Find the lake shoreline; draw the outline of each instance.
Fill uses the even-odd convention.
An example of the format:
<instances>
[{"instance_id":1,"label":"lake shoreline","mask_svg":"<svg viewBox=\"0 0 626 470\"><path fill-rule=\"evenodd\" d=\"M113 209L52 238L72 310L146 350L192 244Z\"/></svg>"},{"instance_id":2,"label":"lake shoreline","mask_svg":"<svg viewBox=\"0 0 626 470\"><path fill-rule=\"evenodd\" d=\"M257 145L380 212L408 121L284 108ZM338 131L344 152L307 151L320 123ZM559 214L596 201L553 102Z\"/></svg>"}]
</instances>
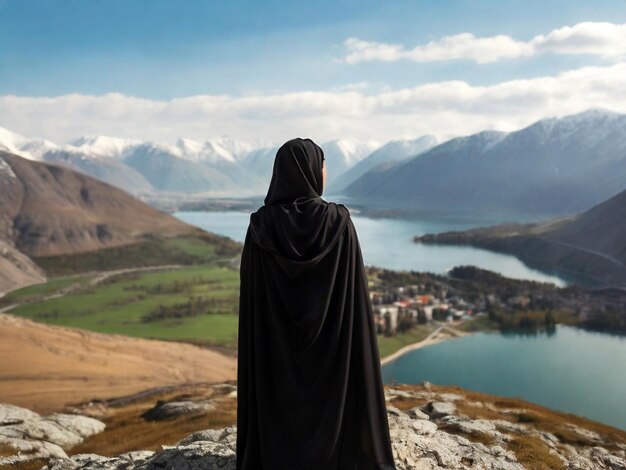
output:
<instances>
[{"instance_id":1,"label":"lake shoreline","mask_svg":"<svg viewBox=\"0 0 626 470\"><path fill-rule=\"evenodd\" d=\"M474 333L462 331L445 324L442 324L425 338L417 342L406 345L393 353L381 358L381 367L404 355L411 351L437 344L447 340L471 335Z\"/></svg>"}]
</instances>

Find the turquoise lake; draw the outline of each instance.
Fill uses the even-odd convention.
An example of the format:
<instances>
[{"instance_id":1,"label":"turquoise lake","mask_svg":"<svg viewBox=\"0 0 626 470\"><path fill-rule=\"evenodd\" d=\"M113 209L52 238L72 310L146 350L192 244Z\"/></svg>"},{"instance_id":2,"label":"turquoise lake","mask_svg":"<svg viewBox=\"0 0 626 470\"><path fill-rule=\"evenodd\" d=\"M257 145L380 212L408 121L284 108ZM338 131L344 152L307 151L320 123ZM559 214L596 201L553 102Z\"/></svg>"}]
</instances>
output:
<instances>
[{"instance_id":1,"label":"turquoise lake","mask_svg":"<svg viewBox=\"0 0 626 470\"><path fill-rule=\"evenodd\" d=\"M423 220L411 220L388 218L370 218L352 215L352 219L356 227L365 263L371 265L392 269L400 269L432 272L441 274L455 266L469 264L501 273L507 277L552 282L561 286L569 282L571 278L553 273L545 273L528 267L515 257L470 247L464 247L416 244L411 239L415 235L453 230L460 230L483 225L497 223L497 221L488 219L465 221L444 218ZM236 211L214 212L174 212L175 217L209 231L227 236L243 243L249 221L249 213Z\"/></svg>"},{"instance_id":2,"label":"turquoise lake","mask_svg":"<svg viewBox=\"0 0 626 470\"><path fill-rule=\"evenodd\" d=\"M449 340L410 352L385 365L382 370L384 382L419 383L424 380L437 384L453 384L473 390L505 396L514 396L561 411L569 412L612 425L626 430L626 337L586 331L570 326L557 325L555 334L479 333Z\"/></svg>"}]
</instances>

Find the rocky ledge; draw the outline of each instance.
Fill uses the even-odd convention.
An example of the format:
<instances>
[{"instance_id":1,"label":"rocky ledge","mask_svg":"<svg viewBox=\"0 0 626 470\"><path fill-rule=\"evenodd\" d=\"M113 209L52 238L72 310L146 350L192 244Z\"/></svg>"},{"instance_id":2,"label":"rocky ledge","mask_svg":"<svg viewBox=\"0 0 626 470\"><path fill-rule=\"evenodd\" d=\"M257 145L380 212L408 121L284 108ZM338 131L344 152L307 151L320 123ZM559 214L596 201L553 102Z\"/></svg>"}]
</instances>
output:
<instances>
[{"instance_id":1,"label":"rocky ledge","mask_svg":"<svg viewBox=\"0 0 626 470\"><path fill-rule=\"evenodd\" d=\"M26 461L56 459L64 460L68 458L65 449L69 449L82 442L90 436L102 432L105 428L105 424L97 419L77 414L61 413L54 413L44 417L28 409L8 404L0 404L0 467L7 466L14 466Z\"/></svg>"},{"instance_id":2,"label":"rocky ledge","mask_svg":"<svg viewBox=\"0 0 626 470\"><path fill-rule=\"evenodd\" d=\"M558 413L519 400L474 393L458 389L457 393L425 383L420 386L406 386L386 387L387 408L394 455L398 470L471 469L516 470L532 469L597 470L626 470L626 433L571 415ZM69 457L54 455L44 470L172 469L181 470L235 469L236 425L196 432L170 446L163 446L158 452L146 451L129 452L111 458L93 454L79 454ZM579 422L591 424L584 428ZM182 409L174 404L172 409Z\"/></svg>"}]
</instances>

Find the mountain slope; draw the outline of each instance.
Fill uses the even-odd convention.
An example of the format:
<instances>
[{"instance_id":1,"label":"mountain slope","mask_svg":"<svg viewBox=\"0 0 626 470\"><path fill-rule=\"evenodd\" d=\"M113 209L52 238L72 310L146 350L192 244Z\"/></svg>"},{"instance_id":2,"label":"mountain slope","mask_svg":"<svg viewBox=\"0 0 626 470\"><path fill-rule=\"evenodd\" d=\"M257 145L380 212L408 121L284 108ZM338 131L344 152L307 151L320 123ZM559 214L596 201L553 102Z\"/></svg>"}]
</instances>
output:
<instances>
[{"instance_id":1,"label":"mountain slope","mask_svg":"<svg viewBox=\"0 0 626 470\"><path fill-rule=\"evenodd\" d=\"M626 285L626 190L579 215L530 224L510 224L474 229L466 231L432 234L416 237L416 241L428 243L468 244L492 250L514 254L529 265L541 268L555 268L569 271L608 284Z\"/></svg>"},{"instance_id":2,"label":"mountain slope","mask_svg":"<svg viewBox=\"0 0 626 470\"><path fill-rule=\"evenodd\" d=\"M6 379L0 382L0 396L11 403L35 407L39 411L57 411L65 405L91 400L117 397L168 384L227 380L236 378L236 359L207 348L171 341L163 341L100 333L62 326L46 325L13 315L0 314L0 355L4 360L0 362L0 373Z\"/></svg>"},{"instance_id":3,"label":"mountain slope","mask_svg":"<svg viewBox=\"0 0 626 470\"><path fill-rule=\"evenodd\" d=\"M107 157L114 156L119 157L124 148L131 145L133 141L103 137L78 139L71 145L61 146L44 139L30 139L0 127L0 150L4 150L31 160L48 162L66 166L133 193L150 193L154 190L145 177L129 166L120 161Z\"/></svg>"},{"instance_id":4,"label":"mountain slope","mask_svg":"<svg viewBox=\"0 0 626 470\"><path fill-rule=\"evenodd\" d=\"M361 142L345 139L326 142L320 145L324 152L327 171L327 180L324 192L326 194L337 189L335 181L349 169L362 160L374 150L379 147L378 143L373 141ZM264 193L268 188L272 173L274 161L279 146L268 146L270 147L259 148L249 151L240 158L241 164L257 179L249 186L257 193Z\"/></svg>"},{"instance_id":5,"label":"mountain slope","mask_svg":"<svg viewBox=\"0 0 626 470\"><path fill-rule=\"evenodd\" d=\"M64 167L41 162L30 161L16 155L0 151L0 160L5 170L0 176L0 238L12 241L17 249L30 256L54 255L65 253L73 253L126 244L140 240L143 236L157 233L166 236L195 232L199 230L185 224L172 216L156 210L119 189L90 177Z\"/></svg>"},{"instance_id":6,"label":"mountain slope","mask_svg":"<svg viewBox=\"0 0 626 470\"><path fill-rule=\"evenodd\" d=\"M25 286L45 282L46 278L44 271L25 255L17 250L9 241L0 239L0 297L7 292Z\"/></svg>"},{"instance_id":7,"label":"mountain slope","mask_svg":"<svg viewBox=\"0 0 626 470\"><path fill-rule=\"evenodd\" d=\"M60 149L46 151L43 157L43 161L50 163L62 165L85 174L129 192L136 193L154 193L154 188L144 175L122 161L107 157L104 157L96 154L88 155L78 150Z\"/></svg>"},{"instance_id":8,"label":"mountain slope","mask_svg":"<svg viewBox=\"0 0 626 470\"><path fill-rule=\"evenodd\" d=\"M372 169L382 164L387 164L401 161L418 155L428 150L437 144L437 138L431 135L427 135L411 140L403 140L391 141L375 150L366 157L335 178L334 185L335 190L340 191Z\"/></svg>"},{"instance_id":9,"label":"mountain slope","mask_svg":"<svg viewBox=\"0 0 626 470\"><path fill-rule=\"evenodd\" d=\"M150 144L142 144L128 150L124 158L124 163L143 175L155 188L164 191L199 192L213 190L234 190L237 186L235 181L216 168L199 161L180 157L175 150L162 145Z\"/></svg>"},{"instance_id":10,"label":"mountain slope","mask_svg":"<svg viewBox=\"0 0 626 470\"><path fill-rule=\"evenodd\" d=\"M383 171L367 173L345 189L347 196L383 201L390 206L449 211L494 212L539 215L564 215L582 211L618 193L626 180L626 115L593 110L560 119L545 119L516 132L506 133L489 131L454 139L437 146L419 156Z\"/></svg>"},{"instance_id":11,"label":"mountain slope","mask_svg":"<svg viewBox=\"0 0 626 470\"><path fill-rule=\"evenodd\" d=\"M325 164L327 168L327 189L332 192L335 187L335 181L346 171L365 158L375 150L380 147L380 144L374 141L359 142L347 139L340 139L338 140L330 141L320 145L324 152L325 160Z\"/></svg>"}]
</instances>

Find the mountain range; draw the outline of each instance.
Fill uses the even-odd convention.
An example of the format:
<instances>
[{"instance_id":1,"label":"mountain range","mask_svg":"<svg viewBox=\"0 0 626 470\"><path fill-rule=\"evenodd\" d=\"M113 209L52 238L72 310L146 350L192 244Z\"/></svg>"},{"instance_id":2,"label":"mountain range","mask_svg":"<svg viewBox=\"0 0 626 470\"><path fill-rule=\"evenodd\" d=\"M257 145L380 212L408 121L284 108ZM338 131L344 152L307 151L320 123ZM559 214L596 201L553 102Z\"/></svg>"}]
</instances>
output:
<instances>
[{"instance_id":1,"label":"mountain range","mask_svg":"<svg viewBox=\"0 0 626 470\"><path fill-rule=\"evenodd\" d=\"M344 195L380 206L438 211L454 211L468 213L499 213L509 215L568 215L583 211L626 189L626 115L600 110L590 110L582 113L561 118L544 119L520 130L511 132L486 131L463 137L454 138L397 164L371 170L347 186Z\"/></svg>"},{"instance_id":2,"label":"mountain range","mask_svg":"<svg viewBox=\"0 0 626 470\"><path fill-rule=\"evenodd\" d=\"M328 166L326 196L342 196L369 208L406 209L417 211L494 214L535 219L579 213L617 194L626 187L626 115L593 109L576 115L540 120L520 130L508 132L488 130L442 142L430 135L379 144L375 141L335 140L322 144ZM266 141L246 142L223 136L202 142L182 138L171 144L149 142L101 136L79 138L62 146L43 139L28 139L0 127L0 148L33 160L62 164L135 194L198 193L208 196L258 196L267 190L278 145Z\"/></svg>"},{"instance_id":3,"label":"mountain range","mask_svg":"<svg viewBox=\"0 0 626 470\"><path fill-rule=\"evenodd\" d=\"M202 142L181 138L172 144L149 142L104 136L86 136L78 138L65 145L60 145L44 139L30 139L0 127L0 148L28 159L60 164L97 178L134 194L153 194L161 192L184 193L204 193L217 196L232 195L241 196L262 194L266 191L271 175L275 156L279 146L267 141L244 142L226 137L219 137ZM338 189L334 181L381 146L378 142L371 140L362 142L348 139L339 139L322 144L328 169L326 192ZM404 156L409 156L406 152L412 148L411 141L407 141ZM387 156L378 156L376 162L386 161ZM394 161L400 157L395 153L388 158Z\"/></svg>"}]
</instances>

